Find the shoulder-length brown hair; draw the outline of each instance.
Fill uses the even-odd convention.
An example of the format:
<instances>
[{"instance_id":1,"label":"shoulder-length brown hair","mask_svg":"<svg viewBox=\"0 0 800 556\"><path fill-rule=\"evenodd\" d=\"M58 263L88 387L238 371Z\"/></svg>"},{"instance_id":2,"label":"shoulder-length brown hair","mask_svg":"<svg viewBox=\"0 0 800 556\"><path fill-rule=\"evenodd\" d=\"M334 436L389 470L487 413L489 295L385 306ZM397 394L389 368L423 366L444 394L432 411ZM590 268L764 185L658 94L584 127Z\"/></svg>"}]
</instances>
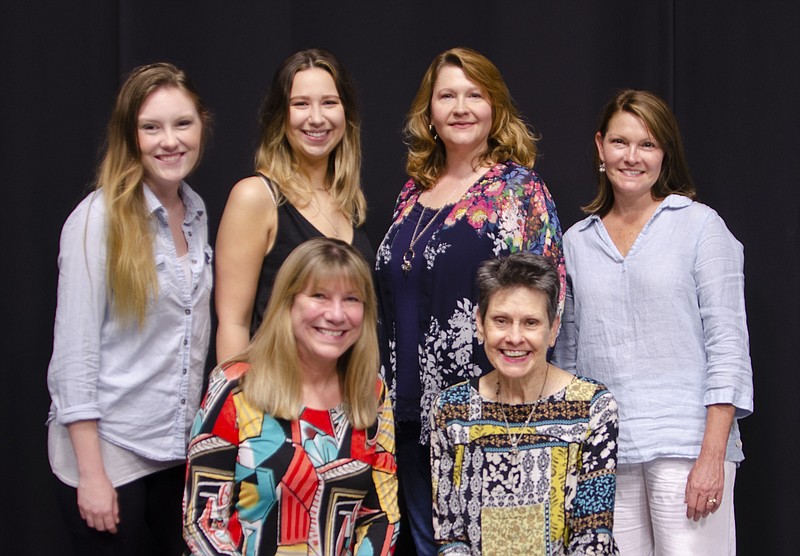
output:
<instances>
[{"instance_id":1,"label":"shoulder-length brown hair","mask_svg":"<svg viewBox=\"0 0 800 556\"><path fill-rule=\"evenodd\" d=\"M641 119L664 153L660 174L650 191L654 200L661 200L673 193L696 199L696 190L690 175L676 118L666 102L654 93L641 90L626 89L618 92L606 104L601 113L596 132L602 137L606 135L610 121L617 113L627 112ZM608 213L614 202L613 188L606 174L599 171L601 161L596 147L594 151L595 172L598 184L598 191L594 200L581 209L588 214L595 214L601 217Z\"/></svg>"},{"instance_id":2,"label":"shoulder-length brown hair","mask_svg":"<svg viewBox=\"0 0 800 556\"><path fill-rule=\"evenodd\" d=\"M260 119L260 138L255 157L256 170L263 173L273 180L280 196L295 204L305 205L309 201L313 193L311 185L304 176L298 160L287 138L286 131L291 90L296 73L312 68L319 68L329 73L333 79L344 110L346 126L343 138L329 155L326 181L331 195L342 212L357 226L364 223L366 215L366 200L361 188L360 175L361 162L360 119L354 86L346 69L331 53L317 48L297 52L288 57L277 70L262 107Z\"/></svg>"},{"instance_id":3,"label":"shoulder-length brown hair","mask_svg":"<svg viewBox=\"0 0 800 556\"><path fill-rule=\"evenodd\" d=\"M232 360L248 362L251 368L242 379L243 391L249 402L261 410L275 417L291 420L298 418L303 407L297 347L291 321L291 310L296 295L323 282L342 279L359 294L364 306L364 313L360 335L353 346L339 358L338 367L346 412L351 425L357 429L365 429L374 423L377 413L375 387L379 366L379 356L377 336L377 305L370 268L355 248L344 242L330 238L315 238L298 246L283 263L277 275L263 321L248 347Z\"/></svg>"},{"instance_id":4,"label":"shoulder-length brown hair","mask_svg":"<svg viewBox=\"0 0 800 556\"><path fill-rule=\"evenodd\" d=\"M104 154L96 176L96 188L104 192L107 215L107 290L113 313L124 321L135 321L141 327L145 318L148 300L157 295L157 280L153 250L151 216L145 201L142 185L144 170L138 138L138 119L141 108L146 99L157 90L171 87L181 90L191 98L200 117L202 129L201 153L210 130L211 116L186 73L171 64L161 62L138 67L131 71L118 93L108 126Z\"/></svg>"},{"instance_id":5,"label":"shoulder-length brown hair","mask_svg":"<svg viewBox=\"0 0 800 556\"><path fill-rule=\"evenodd\" d=\"M466 76L485 93L492 107L492 123L489 134L487 148L474 163L480 164L512 160L526 167L533 167L537 156L536 137L523 121L498 68L486 57L469 48L457 47L443 52L436 56L426 71L408 114L404 131L408 146L406 171L423 190L432 187L444 172L446 165L446 153L443 142L438 140L431 129L431 103L434 85L442 68L448 66L460 67Z\"/></svg>"}]
</instances>

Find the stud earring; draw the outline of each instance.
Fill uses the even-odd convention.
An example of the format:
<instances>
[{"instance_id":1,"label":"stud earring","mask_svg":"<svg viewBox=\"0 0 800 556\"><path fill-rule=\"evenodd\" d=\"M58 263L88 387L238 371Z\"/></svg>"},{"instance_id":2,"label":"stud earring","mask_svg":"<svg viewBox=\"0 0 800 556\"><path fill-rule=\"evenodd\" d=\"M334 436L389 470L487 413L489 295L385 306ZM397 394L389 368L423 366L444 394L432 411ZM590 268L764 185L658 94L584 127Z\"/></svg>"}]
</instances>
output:
<instances>
[{"instance_id":1,"label":"stud earring","mask_svg":"<svg viewBox=\"0 0 800 556\"><path fill-rule=\"evenodd\" d=\"M600 173L605 173L606 171L606 166L604 162L601 162L598 169Z\"/></svg>"}]
</instances>

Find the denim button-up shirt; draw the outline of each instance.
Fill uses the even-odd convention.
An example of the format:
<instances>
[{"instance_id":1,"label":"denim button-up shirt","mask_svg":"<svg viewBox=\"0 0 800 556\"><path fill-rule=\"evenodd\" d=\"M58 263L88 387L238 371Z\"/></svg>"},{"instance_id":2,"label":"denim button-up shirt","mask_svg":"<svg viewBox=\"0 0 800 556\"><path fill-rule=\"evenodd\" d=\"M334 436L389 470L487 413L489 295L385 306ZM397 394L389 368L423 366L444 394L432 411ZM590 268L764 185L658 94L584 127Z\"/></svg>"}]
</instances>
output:
<instances>
[{"instance_id":1,"label":"denim button-up shirt","mask_svg":"<svg viewBox=\"0 0 800 556\"><path fill-rule=\"evenodd\" d=\"M743 249L713 209L682 196L670 195L661 203L625 257L621 256L598 216L591 216L573 225L564 236L564 249L567 272L567 294L561 332L554 351L553 362L563 368L595 379L607 385L619 403L619 463L641 463L661 457L698 457L703 437L707 405L723 403L735 405L737 419L751 414L753 407L752 375L744 299ZM726 460L739 462L744 458L738 425L735 420L728 441Z\"/></svg>"},{"instance_id":2,"label":"denim button-up shirt","mask_svg":"<svg viewBox=\"0 0 800 556\"><path fill-rule=\"evenodd\" d=\"M183 460L191 425L201 398L205 362L210 334L210 295L212 284L212 255L208 240L206 211L202 200L185 182L179 190L186 210L182 226L187 243L191 279L187 277L178 259L167 219L167 212L147 186L142 189L152 215L155 233L154 252L158 282L158 297L149 304L143 327L122 324L112 316L107 298L106 275L106 209L102 191L94 191L84 199L68 218L62 230L59 257L59 276L53 352L48 371L48 385L52 401L48 418L63 426L82 420L98 420L98 433L104 439L146 458L157 461Z\"/></svg>"}]
</instances>

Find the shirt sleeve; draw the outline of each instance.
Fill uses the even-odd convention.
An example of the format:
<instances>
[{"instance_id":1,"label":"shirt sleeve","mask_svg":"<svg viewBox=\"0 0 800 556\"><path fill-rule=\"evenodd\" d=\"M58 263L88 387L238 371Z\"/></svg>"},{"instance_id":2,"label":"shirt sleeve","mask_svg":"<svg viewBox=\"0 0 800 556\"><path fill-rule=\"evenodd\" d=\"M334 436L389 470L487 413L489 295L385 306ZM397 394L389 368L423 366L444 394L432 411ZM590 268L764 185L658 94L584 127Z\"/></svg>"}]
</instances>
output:
<instances>
[{"instance_id":1,"label":"shirt sleeve","mask_svg":"<svg viewBox=\"0 0 800 556\"><path fill-rule=\"evenodd\" d=\"M618 550L612 535L614 502L615 498L618 421L618 410L616 402L611 394L607 390L598 392L590 406L589 433L582 450L582 464L578 479L572 512L568 517L568 527L570 534L567 554L595 555L618 554Z\"/></svg>"},{"instance_id":2,"label":"shirt sleeve","mask_svg":"<svg viewBox=\"0 0 800 556\"><path fill-rule=\"evenodd\" d=\"M542 255L552 260L557 267L560 284L558 314L561 315L563 311L566 286L566 274L562 240L562 232L554 201L546 185L535 172L531 172L531 180L532 190L527 211L525 227L525 247L528 252Z\"/></svg>"},{"instance_id":3,"label":"shirt sleeve","mask_svg":"<svg viewBox=\"0 0 800 556\"><path fill-rule=\"evenodd\" d=\"M106 223L102 196L92 193L73 212L64 224L61 234L58 261L59 270L53 352L48 371L48 387L56 412L56 421L63 426L81 420L94 420L102 418L97 399L97 383L100 360L101 329L108 312L106 277Z\"/></svg>"},{"instance_id":4,"label":"shirt sleeve","mask_svg":"<svg viewBox=\"0 0 800 556\"><path fill-rule=\"evenodd\" d=\"M434 402L431 417L431 434L430 439L433 507L432 512L434 539L439 547L438 554L457 556L470 554L470 547L465 527L458 487L461 477L457 476L456 464L456 447L447 434L447 424L442 412L441 401L438 395Z\"/></svg>"},{"instance_id":5,"label":"shirt sleeve","mask_svg":"<svg viewBox=\"0 0 800 556\"><path fill-rule=\"evenodd\" d=\"M372 467L373 488L365 497L357 519L355 532L356 542L353 553L357 556L389 555L393 553L397 535L400 516L398 502L398 484L396 471L395 450L394 421L391 402L385 384L380 379L377 387L378 395L378 404L377 427L375 441L375 455Z\"/></svg>"},{"instance_id":6,"label":"shirt sleeve","mask_svg":"<svg viewBox=\"0 0 800 556\"><path fill-rule=\"evenodd\" d=\"M236 412L233 396L239 380L227 381L221 369L217 369L210 378L208 395L196 417L188 450L188 459L183 506L183 535L192 553L205 556L216 555L240 555L241 529L234 508L235 469L239 445Z\"/></svg>"},{"instance_id":7,"label":"shirt sleeve","mask_svg":"<svg viewBox=\"0 0 800 556\"><path fill-rule=\"evenodd\" d=\"M551 361L554 365L574 374L576 373L576 366L578 334L575 324L574 301L574 296L569 275L567 276L566 283L566 292L564 300L564 309L561 320L561 325L553 352Z\"/></svg>"},{"instance_id":8,"label":"shirt sleeve","mask_svg":"<svg viewBox=\"0 0 800 556\"><path fill-rule=\"evenodd\" d=\"M744 293L744 258L742 246L734 237L717 214L713 213L706 223L699 237L694 269L698 300L702 321L707 364L704 405L727 403L736 406L736 418L743 418L753 411L753 389Z\"/></svg>"}]
</instances>

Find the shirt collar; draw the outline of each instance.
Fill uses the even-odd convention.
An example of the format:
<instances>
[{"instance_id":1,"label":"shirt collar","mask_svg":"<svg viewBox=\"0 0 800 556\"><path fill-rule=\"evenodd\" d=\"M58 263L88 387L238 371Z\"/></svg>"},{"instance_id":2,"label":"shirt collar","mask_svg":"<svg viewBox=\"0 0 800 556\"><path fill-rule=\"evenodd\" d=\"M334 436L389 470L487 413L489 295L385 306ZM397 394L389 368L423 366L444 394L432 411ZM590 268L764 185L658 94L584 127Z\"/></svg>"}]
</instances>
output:
<instances>
[{"instance_id":1,"label":"shirt collar","mask_svg":"<svg viewBox=\"0 0 800 556\"><path fill-rule=\"evenodd\" d=\"M668 209L679 209L684 208L692 204L693 200L684 195L674 194L670 194L661 202L651 218L651 220L661 212ZM592 214L580 223L579 229L583 230L595 223L600 222L601 217L595 214Z\"/></svg>"},{"instance_id":2,"label":"shirt collar","mask_svg":"<svg viewBox=\"0 0 800 556\"><path fill-rule=\"evenodd\" d=\"M201 218L204 212L202 208L195 202L194 193L192 189L185 182L181 182L179 189L179 194L182 198L185 209L185 222L189 222L193 220ZM166 218L166 210L146 183L142 183L145 200L151 214L161 214Z\"/></svg>"}]
</instances>

